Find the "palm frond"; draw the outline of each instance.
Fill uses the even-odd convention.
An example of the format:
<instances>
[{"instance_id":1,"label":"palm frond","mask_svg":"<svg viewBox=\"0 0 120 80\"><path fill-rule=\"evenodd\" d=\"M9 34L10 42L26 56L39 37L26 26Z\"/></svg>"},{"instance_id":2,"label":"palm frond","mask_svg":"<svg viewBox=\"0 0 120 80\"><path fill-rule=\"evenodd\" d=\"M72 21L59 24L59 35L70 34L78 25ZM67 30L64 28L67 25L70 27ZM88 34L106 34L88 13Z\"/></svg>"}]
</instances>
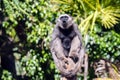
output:
<instances>
[{"instance_id":1,"label":"palm frond","mask_svg":"<svg viewBox=\"0 0 120 80\"><path fill-rule=\"evenodd\" d=\"M83 0L91 9L95 10L96 9L95 6L94 7L91 3L90 4L88 0Z\"/></svg>"},{"instance_id":2,"label":"palm frond","mask_svg":"<svg viewBox=\"0 0 120 80\"><path fill-rule=\"evenodd\" d=\"M98 11L96 10L94 14L91 26L91 32L93 30L96 19L97 19Z\"/></svg>"},{"instance_id":3,"label":"palm frond","mask_svg":"<svg viewBox=\"0 0 120 80\"><path fill-rule=\"evenodd\" d=\"M50 2L55 3L59 4L57 3L61 4L65 4L69 5L69 4L73 3L73 0L67 0L69 1L63 0L50 0Z\"/></svg>"},{"instance_id":4,"label":"palm frond","mask_svg":"<svg viewBox=\"0 0 120 80\"><path fill-rule=\"evenodd\" d=\"M89 15L86 19L84 19L78 27L80 27L82 33L83 31L85 35L86 34L90 27L91 26L90 23L94 15L95 14L93 14Z\"/></svg>"},{"instance_id":5,"label":"palm frond","mask_svg":"<svg viewBox=\"0 0 120 80\"><path fill-rule=\"evenodd\" d=\"M76 17L78 17L83 19L79 25L79 26L81 30L82 33L82 30L85 35L87 31L88 33L88 29L89 30L93 31L95 25L93 25L97 22L102 23L100 24L104 26L102 27L109 28L114 27L114 25L118 23L120 18L120 8L119 6L118 8L119 4L117 4L117 2L110 0L105 1L101 0L103 1L97 0L74 0L76 1L72 0L52 0L50 1L56 4L56 8L58 5L58 10L59 10L72 13L73 14L80 15ZM110 4L112 4L112 2L116 3L116 5L115 6ZM56 9L55 7L52 9ZM116 6L118 7L115 7Z\"/></svg>"},{"instance_id":6,"label":"palm frond","mask_svg":"<svg viewBox=\"0 0 120 80\"><path fill-rule=\"evenodd\" d=\"M105 25L105 28L111 28L112 27L119 22L120 14L119 14L117 9L111 8L105 8L101 10L101 22L104 27Z\"/></svg>"}]
</instances>

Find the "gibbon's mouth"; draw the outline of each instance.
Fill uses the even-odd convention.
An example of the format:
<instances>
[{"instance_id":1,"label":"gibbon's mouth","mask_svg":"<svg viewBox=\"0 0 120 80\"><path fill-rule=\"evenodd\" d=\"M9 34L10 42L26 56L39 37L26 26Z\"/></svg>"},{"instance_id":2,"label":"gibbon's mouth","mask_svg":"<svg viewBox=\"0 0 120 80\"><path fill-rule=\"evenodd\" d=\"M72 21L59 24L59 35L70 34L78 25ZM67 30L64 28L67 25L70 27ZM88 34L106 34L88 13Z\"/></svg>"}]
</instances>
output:
<instances>
[{"instance_id":1,"label":"gibbon's mouth","mask_svg":"<svg viewBox=\"0 0 120 80\"><path fill-rule=\"evenodd\" d=\"M63 27L66 28L67 27L67 23L62 23Z\"/></svg>"}]
</instances>

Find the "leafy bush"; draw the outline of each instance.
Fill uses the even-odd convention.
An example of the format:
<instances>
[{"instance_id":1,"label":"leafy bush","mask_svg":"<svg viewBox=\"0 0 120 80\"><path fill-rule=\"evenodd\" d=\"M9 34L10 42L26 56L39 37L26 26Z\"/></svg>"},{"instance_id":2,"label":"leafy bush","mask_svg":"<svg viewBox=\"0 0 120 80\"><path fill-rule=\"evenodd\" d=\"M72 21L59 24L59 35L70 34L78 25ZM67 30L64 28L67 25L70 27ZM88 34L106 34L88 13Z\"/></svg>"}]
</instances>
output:
<instances>
[{"instance_id":1,"label":"leafy bush","mask_svg":"<svg viewBox=\"0 0 120 80\"><path fill-rule=\"evenodd\" d=\"M119 12L120 10L120 1L118 0L117 1L111 0L106 1L102 0L99 3L99 0L71 0L67 1L63 0L4 0L0 1L0 53L1 57L3 52L7 57L6 53L7 52L7 50L9 55L11 50L13 52L12 53L15 57L17 75L27 76L32 80L58 80L60 76L59 75L58 71L56 69L53 61L51 55L49 48L50 36L54 27L56 17L61 14L63 13L67 13L74 17L75 22L79 24L79 27L83 35L83 39L85 43L86 49L87 47L87 52L89 55L89 61L90 63L99 58L105 58L114 61L116 57L120 56L120 36L119 31L120 31L119 27L114 27L115 25L120 26L120 24L116 24L120 21L118 19L120 16ZM3 71L3 75L1 71L2 76L1 79L6 80L11 80L12 78L11 74L6 71ZM89 74L89 79L91 80L93 76L92 74ZM104 16L102 12L103 10L106 11ZM1 51L4 47L6 51ZM110 17L112 17L111 21L110 22ZM3 43L7 44L8 45L3 45ZM106 15L108 16L108 18L107 19ZM113 27L115 28L110 28ZM10 50L9 48L10 45Z\"/></svg>"}]
</instances>

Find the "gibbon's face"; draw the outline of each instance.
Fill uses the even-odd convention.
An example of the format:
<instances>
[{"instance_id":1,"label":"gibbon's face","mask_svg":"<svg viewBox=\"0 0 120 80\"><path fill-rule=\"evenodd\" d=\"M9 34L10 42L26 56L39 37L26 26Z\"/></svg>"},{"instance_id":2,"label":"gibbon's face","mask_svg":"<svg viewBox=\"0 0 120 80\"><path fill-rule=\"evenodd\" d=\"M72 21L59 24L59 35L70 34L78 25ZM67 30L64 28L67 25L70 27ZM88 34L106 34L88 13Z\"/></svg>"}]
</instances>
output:
<instances>
[{"instance_id":1,"label":"gibbon's face","mask_svg":"<svg viewBox=\"0 0 120 80\"><path fill-rule=\"evenodd\" d=\"M61 14L57 20L57 22L56 22L59 26L60 27L63 29L67 29L73 24L73 20L72 17L66 14L63 14L62 16Z\"/></svg>"},{"instance_id":2,"label":"gibbon's face","mask_svg":"<svg viewBox=\"0 0 120 80\"><path fill-rule=\"evenodd\" d=\"M106 75L103 74L107 71L106 70L105 61L103 60L99 60L97 63L96 61L94 66L95 72L95 74L100 77L101 75L101 77Z\"/></svg>"}]
</instances>

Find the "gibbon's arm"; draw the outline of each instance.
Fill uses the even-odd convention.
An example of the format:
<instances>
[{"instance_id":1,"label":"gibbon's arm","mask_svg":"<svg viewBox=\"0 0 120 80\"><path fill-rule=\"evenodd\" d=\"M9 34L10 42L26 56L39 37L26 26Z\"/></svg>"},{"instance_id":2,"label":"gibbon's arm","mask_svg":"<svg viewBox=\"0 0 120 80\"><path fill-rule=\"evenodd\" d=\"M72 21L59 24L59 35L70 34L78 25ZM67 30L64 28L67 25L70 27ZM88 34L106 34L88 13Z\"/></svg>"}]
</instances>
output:
<instances>
[{"instance_id":1,"label":"gibbon's arm","mask_svg":"<svg viewBox=\"0 0 120 80\"><path fill-rule=\"evenodd\" d=\"M68 76L68 78L70 74L71 76L71 73L68 69L67 65L65 65L69 62L67 61L71 62L64 56L63 49L63 48L61 44L61 41L59 41L59 38L56 38L53 42L52 46L51 47L51 51L53 59L57 68L60 72L62 76Z\"/></svg>"},{"instance_id":2,"label":"gibbon's arm","mask_svg":"<svg viewBox=\"0 0 120 80\"><path fill-rule=\"evenodd\" d=\"M55 38L57 39L54 39L51 45L51 53L54 53L58 59L64 61L66 58L64 54L64 52L61 41L59 38Z\"/></svg>"}]
</instances>

